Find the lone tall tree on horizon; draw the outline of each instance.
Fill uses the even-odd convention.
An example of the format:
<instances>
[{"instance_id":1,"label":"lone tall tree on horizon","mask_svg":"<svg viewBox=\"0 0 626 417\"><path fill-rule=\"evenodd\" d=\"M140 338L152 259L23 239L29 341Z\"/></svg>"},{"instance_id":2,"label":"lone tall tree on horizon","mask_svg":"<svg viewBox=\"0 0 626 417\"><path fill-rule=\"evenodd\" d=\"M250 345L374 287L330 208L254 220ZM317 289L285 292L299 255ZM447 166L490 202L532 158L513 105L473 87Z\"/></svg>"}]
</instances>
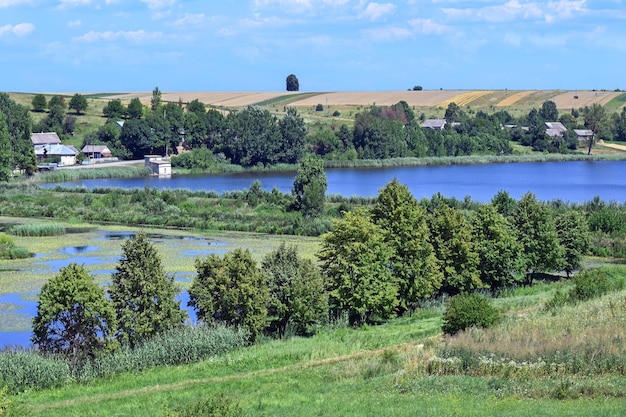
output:
<instances>
[{"instance_id":1,"label":"lone tall tree on horizon","mask_svg":"<svg viewBox=\"0 0 626 417\"><path fill-rule=\"evenodd\" d=\"M298 78L293 74L291 74L287 77L286 82L286 90L289 91L299 91L299 83Z\"/></svg>"}]
</instances>

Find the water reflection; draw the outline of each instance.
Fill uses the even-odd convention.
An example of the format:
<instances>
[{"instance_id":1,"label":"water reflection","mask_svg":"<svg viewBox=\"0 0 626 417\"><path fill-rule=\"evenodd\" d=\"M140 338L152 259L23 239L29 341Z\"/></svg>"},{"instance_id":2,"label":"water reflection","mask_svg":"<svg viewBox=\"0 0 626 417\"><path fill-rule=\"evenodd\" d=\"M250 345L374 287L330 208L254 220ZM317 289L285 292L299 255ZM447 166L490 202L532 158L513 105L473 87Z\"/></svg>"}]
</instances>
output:
<instances>
[{"instance_id":1,"label":"water reflection","mask_svg":"<svg viewBox=\"0 0 626 417\"><path fill-rule=\"evenodd\" d=\"M82 246L67 246L60 249L60 252L65 254L72 255L82 254L96 251L100 248L97 246L90 246L84 245Z\"/></svg>"}]
</instances>

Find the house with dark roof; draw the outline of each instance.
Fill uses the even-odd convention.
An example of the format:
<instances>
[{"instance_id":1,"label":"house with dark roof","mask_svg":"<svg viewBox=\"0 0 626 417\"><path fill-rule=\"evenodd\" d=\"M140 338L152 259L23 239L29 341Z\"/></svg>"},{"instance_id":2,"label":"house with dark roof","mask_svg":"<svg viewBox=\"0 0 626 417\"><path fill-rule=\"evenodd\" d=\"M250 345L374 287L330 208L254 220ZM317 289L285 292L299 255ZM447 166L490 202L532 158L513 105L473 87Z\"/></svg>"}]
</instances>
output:
<instances>
[{"instance_id":1,"label":"house with dark roof","mask_svg":"<svg viewBox=\"0 0 626 417\"><path fill-rule=\"evenodd\" d=\"M443 130L446 124L446 119L427 119L422 123L421 127L425 129L442 130Z\"/></svg>"},{"instance_id":2,"label":"house with dark roof","mask_svg":"<svg viewBox=\"0 0 626 417\"><path fill-rule=\"evenodd\" d=\"M34 146L54 145L61 144L61 141L56 132L44 132L40 133L31 133L31 140Z\"/></svg>"}]
</instances>

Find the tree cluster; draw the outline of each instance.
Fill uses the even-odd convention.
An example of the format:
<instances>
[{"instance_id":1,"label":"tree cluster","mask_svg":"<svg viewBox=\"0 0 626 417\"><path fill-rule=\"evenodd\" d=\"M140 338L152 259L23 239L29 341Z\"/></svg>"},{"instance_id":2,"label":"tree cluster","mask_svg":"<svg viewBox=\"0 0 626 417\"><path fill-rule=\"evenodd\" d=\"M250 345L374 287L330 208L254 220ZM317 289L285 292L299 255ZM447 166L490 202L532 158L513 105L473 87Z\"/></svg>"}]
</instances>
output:
<instances>
[{"instance_id":1,"label":"tree cluster","mask_svg":"<svg viewBox=\"0 0 626 417\"><path fill-rule=\"evenodd\" d=\"M36 159L31 140L32 121L28 109L12 100L7 93L0 93L0 181L6 181L12 176L14 171L18 171L30 175L36 170Z\"/></svg>"},{"instance_id":2,"label":"tree cluster","mask_svg":"<svg viewBox=\"0 0 626 417\"><path fill-rule=\"evenodd\" d=\"M583 255L587 253L589 246L589 233L587 219L580 212L570 211L554 215L529 192L517 203L503 191L496 196L491 204L484 205L474 212L465 213L441 201L426 208L411 196L407 187L394 180L381 190L372 211L360 209L348 213L334 224L334 229L323 236L322 248L319 255L322 271L328 282L331 308L334 314L348 313L351 323L367 322L376 319L385 319L415 308L423 301L433 296L445 294L452 295L486 289L496 293L516 285L531 284L537 272L550 273L561 270L568 274L580 268Z\"/></svg>"}]
</instances>

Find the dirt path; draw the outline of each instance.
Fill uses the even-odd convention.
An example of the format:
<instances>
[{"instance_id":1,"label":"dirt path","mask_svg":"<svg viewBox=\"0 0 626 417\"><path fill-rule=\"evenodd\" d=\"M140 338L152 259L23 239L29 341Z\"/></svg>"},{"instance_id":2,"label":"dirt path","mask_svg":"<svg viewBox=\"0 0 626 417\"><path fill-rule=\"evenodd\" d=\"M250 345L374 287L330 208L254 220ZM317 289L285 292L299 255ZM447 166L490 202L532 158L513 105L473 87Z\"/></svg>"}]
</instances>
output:
<instances>
[{"instance_id":1,"label":"dirt path","mask_svg":"<svg viewBox=\"0 0 626 417\"><path fill-rule=\"evenodd\" d=\"M277 368L266 369L217 377L195 379L191 379L162 385L160 384L134 389L130 389L111 393L91 395L89 397L53 402L33 407L32 410L38 412L51 409L55 409L69 407L79 404L87 404L116 399L131 397L148 393L169 392L173 390L180 390L194 385L215 383L245 379L282 373L308 369L338 363L349 360L379 355L386 351L392 350L400 352L404 352L412 350L419 350L423 348L423 344L410 342L374 350L367 350L340 356L302 362Z\"/></svg>"}]
</instances>

